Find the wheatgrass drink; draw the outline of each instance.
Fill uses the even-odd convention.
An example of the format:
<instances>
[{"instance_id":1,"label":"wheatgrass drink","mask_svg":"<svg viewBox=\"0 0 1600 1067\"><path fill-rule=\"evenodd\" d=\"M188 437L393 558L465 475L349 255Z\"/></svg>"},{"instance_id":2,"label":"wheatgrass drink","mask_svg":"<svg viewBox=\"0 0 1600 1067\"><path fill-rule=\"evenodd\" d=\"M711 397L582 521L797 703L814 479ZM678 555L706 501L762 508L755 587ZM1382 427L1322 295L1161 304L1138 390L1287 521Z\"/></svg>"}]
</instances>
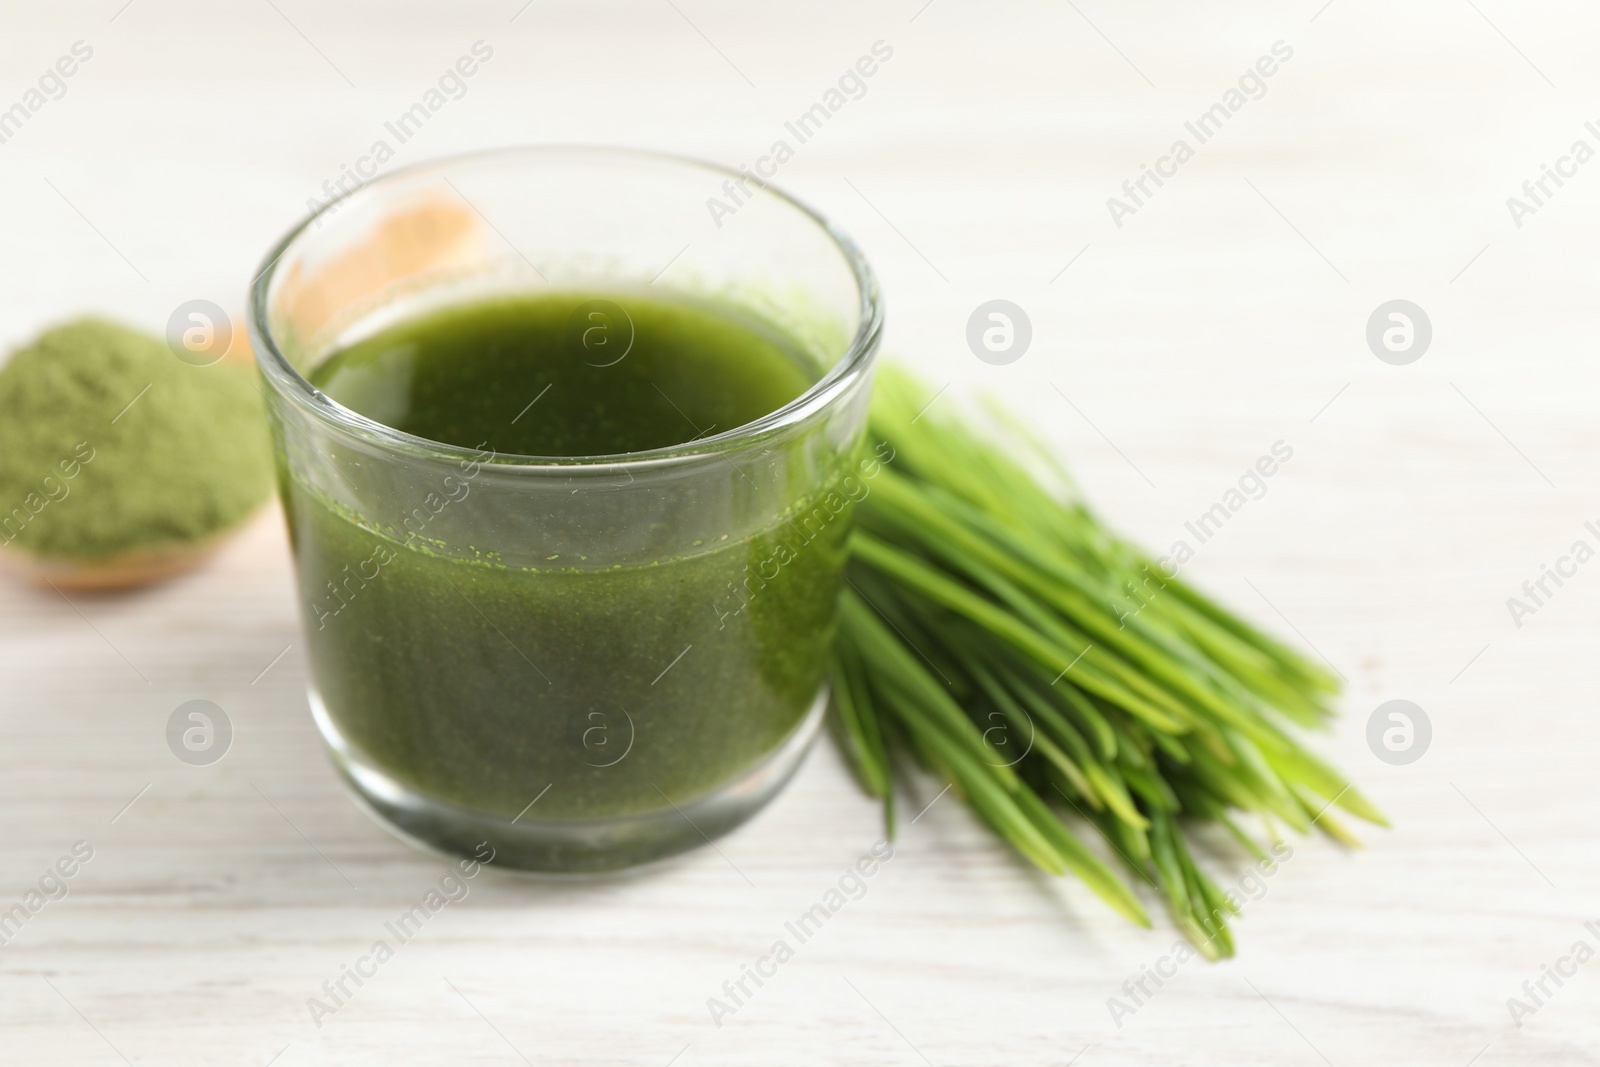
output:
<instances>
[{"instance_id":1,"label":"wheatgrass drink","mask_svg":"<svg viewBox=\"0 0 1600 1067\"><path fill-rule=\"evenodd\" d=\"M750 817L788 780L816 732L854 504L868 493L877 462L861 439L880 315L870 273L849 244L807 210L764 189L733 226L692 211L724 178L714 167L616 150L525 150L482 155L407 171L368 186L292 233L255 286L252 318L279 449L280 488L291 536L309 660L312 711L336 764L361 803L404 837L433 848L525 870L579 873L632 867L701 844Z\"/></svg>"},{"instance_id":2,"label":"wheatgrass drink","mask_svg":"<svg viewBox=\"0 0 1600 1067\"><path fill-rule=\"evenodd\" d=\"M428 537L429 508L400 518L404 534L370 526L316 496L294 497L292 515L302 595L316 617L308 635L327 715L342 737L412 787L465 806L516 816L541 789L540 818L650 812L669 798L692 798L734 778L793 733L817 695L844 553L850 490L830 477L771 527L751 537L712 536L680 555L631 566L588 567L581 550L528 567L508 567L491 551L451 554ZM623 295L635 336L628 357L596 366L566 335L574 310L597 301L584 293L475 302L400 326L331 356L310 378L331 399L399 430L490 454L565 456L638 452L682 443L717 425L742 426L794 400L816 381L816 371L777 339L705 306ZM347 570L349 559L378 555L382 569L371 581ZM469 500L471 483L464 471L456 491ZM843 504L837 517L825 509L829 493ZM829 521L804 525L820 505Z\"/></svg>"}]
</instances>

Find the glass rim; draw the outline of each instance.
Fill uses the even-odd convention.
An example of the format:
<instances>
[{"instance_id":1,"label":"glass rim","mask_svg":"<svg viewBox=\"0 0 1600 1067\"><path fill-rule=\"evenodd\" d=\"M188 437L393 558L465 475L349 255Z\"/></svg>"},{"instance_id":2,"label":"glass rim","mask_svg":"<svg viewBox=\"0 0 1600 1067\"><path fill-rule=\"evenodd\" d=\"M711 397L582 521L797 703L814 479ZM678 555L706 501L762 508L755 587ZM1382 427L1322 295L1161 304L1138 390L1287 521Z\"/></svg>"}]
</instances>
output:
<instances>
[{"instance_id":1,"label":"glass rim","mask_svg":"<svg viewBox=\"0 0 1600 1067\"><path fill-rule=\"evenodd\" d=\"M442 461L491 463L500 469L552 470L567 473L662 465L708 457L719 457L807 420L868 373L881 336L884 314L876 276L856 243L819 211L770 181L756 186L811 220L828 237L850 271L858 292L858 326L838 361L799 396L759 418L722 432L682 443L634 452L565 457L494 453L486 459L482 450L441 442L402 431L362 415L337 402L311 384L279 348L268 321L268 296L281 260L309 228L354 197L405 178L496 157L586 155L664 163L702 170L719 178L748 180L749 176L730 167L681 154L617 146L571 144L506 146L444 156L411 164L364 183L318 207L289 230L271 249L249 286L246 320L257 366L281 393L286 393L326 421L372 445Z\"/></svg>"}]
</instances>

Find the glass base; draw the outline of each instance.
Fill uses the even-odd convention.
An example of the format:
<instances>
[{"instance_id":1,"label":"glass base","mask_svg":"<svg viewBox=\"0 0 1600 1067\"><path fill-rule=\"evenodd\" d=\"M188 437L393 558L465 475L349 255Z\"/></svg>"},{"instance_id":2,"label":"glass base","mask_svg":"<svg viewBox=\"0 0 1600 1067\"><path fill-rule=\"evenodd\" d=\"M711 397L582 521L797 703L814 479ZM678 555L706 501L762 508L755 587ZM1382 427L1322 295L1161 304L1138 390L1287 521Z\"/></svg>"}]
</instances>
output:
<instances>
[{"instance_id":1,"label":"glass base","mask_svg":"<svg viewBox=\"0 0 1600 1067\"><path fill-rule=\"evenodd\" d=\"M599 819L536 821L519 815L515 820L466 808L414 790L369 761L339 733L314 687L308 693L313 715L334 763L358 804L386 828L411 845L451 857L483 860L492 848L492 867L560 876L617 872L663 860L709 842L739 826L767 804L793 776L818 732L829 696L825 687L789 738L751 771L715 790L661 812Z\"/></svg>"}]
</instances>

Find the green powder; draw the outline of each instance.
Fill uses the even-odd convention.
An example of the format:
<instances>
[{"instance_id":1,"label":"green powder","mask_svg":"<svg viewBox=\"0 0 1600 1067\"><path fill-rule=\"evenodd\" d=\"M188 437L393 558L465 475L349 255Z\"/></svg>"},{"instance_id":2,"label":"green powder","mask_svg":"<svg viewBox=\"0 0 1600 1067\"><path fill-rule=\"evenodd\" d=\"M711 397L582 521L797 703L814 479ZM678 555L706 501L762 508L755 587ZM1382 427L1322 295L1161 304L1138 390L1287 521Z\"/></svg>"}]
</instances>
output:
<instances>
[{"instance_id":1,"label":"green powder","mask_svg":"<svg viewBox=\"0 0 1600 1067\"><path fill-rule=\"evenodd\" d=\"M51 329L0 367L0 544L46 556L97 561L133 549L168 547L212 535L241 521L265 499L273 483L273 467L263 405L250 370L227 361L199 368L179 360L163 341L104 320L86 319Z\"/></svg>"}]
</instances>

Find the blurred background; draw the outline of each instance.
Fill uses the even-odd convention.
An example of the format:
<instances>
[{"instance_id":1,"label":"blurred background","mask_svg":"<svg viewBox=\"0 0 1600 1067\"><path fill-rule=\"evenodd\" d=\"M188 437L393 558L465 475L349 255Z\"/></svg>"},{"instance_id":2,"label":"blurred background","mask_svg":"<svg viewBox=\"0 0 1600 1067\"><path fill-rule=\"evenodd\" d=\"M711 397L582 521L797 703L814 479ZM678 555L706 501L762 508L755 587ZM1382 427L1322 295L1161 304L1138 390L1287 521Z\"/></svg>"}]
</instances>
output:
<instances>
[{"instance_id":1,"label":"blurred background","mask_svg":"<svg viewBox=\"0 0 1600 1067\"><path fill-rule=\"evenodd\" d=\"M719 846L749 881L710 849L652 875L572 887L483 878L320 1027L305 1006L438 878L439 863L399 845L345 800L311 724L281 516L264 516L210 568L137 596L75 600L12 583L0 588L0 908L21 897L77 840L93 847L69 891L0 948L0 1063L556 1063L1497 1064L1594 1062L1597 966L1581 968L1531 1016L1513 1019L1506 1002L1600 923L1595 642L1600 576L1580 572L1532 616L1514 619L1506 603L1600 518L1592 476L1600 368L1590 357L1600 201L1600 114L1587 47L1600 23L1591 6L1461 0L1396 7L1367 0L1258 4L896 2L749 4L703 1L310 4L302 0L107 0L6 7L0 17L0 345L14 348L57 320L96 310L158 334L179 304L206 298L236 313L269 245L342 182L469 149L525 143L615 143L752 165L781 138L795 149L775 179L850 232L879 271L888 304L888 351L962 404L988 389L1032 417L1106 516L1160 554L1181 538L1197 548L1185 576L1331 663L1348 680L1344 716L1322 746L1396 821L1358 853L1308 839L1245 911L1236 961L1189 965L1131 1018L1113 1018L1106 1001L1172 947L1174 929L1131 930L1076 885L1038 880L951 802L904 828L893 863L736 1018L713 1024L704 1005L878 837L878 815L823 744L783 798ZM225 707L234 728L228 757L203 768L174 760L163 735L171 709L193 698ZM1032 325L1028 348L1003 365L980 359L967 342L968 317L989 300L1013 302ZM1393 699L1414 701L1432 724L1427 749L1400 766L1368 747L1368 717ZM1280 441L1293 458L1203 546L1185 531ZM787 129L867 54L883 60L803 144ZM1431 338L1398 353L1368 339L1396 299ZM420 102L429 117L402 140L392 124ZM470 78L450 74L460 56L487 53Z\"/></svg>"}]
</instances>

